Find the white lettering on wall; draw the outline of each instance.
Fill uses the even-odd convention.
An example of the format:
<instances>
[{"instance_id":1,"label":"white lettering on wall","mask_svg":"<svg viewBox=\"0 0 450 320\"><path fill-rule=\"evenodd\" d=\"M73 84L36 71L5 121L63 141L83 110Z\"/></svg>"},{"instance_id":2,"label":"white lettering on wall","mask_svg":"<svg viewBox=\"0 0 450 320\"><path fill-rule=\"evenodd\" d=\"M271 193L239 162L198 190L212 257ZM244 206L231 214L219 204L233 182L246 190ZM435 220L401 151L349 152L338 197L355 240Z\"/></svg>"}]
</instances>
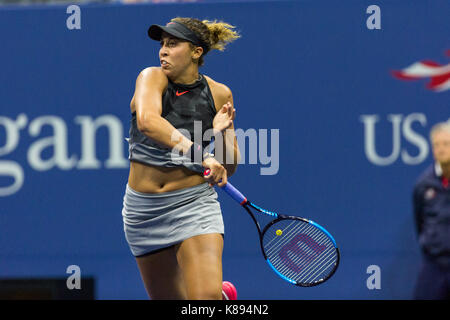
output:
<instances>
[{"instance_id":1,"label":"white lettering on wall","mask_svg":"<svg viewBox=\"0 0 450 320\"><path fill-rule=\"evenodd\" d=\"M5 133L4 145L0 145L0 157L8 155L15 151L19 144L22 132L28 126L28 135L32 138L36 138L29 146L26 153L29 166L36 171L46 171L56 168L61 170L82 169L100 169L102 163L97 157L97 131L104 126L108 131L108 145L109 155L103 166L108 169L119 169L128 167L128 160L124 154L124 146L123 127L120 119L113 115L103 115L96 118L89 116L76 116L73 123L78 124L80 129L79 138L81 148L80 152L81 156L74 154L69 154L69 134L67 124L63 118L52 115L39 116L29 123L28 116L22 113L15 120L0 115L0 128L4 127ZM0 160L0 177L7 177L9 184L0 186L0 196L9 196L19 191L24 184L25 178L23 168L17 161L5 160ZM51 129L49 134L42 136L45 129Z\"/></svg>"},{"instance_id":2,"label":"white lettering on wall","mask_svg":"<svg viewBox=\"0 0 450 320\"><path fill-rule=\"evenodd\" d=\"M405 116L401 114L391 114L387 115L387 121L391 123L391 130L389 130L392 137L392 148L390 154L383 156L379 155L377 151L377 134L376 125L380 120L379 115L361 115L360 120L364 126L364 151L367 158L371 163L380 166L386 166L391 165L400 158L403 163L410 165L416 165L422 163L427 157L429 153L429 146L426 138L417 132L413 130L413 124L416 123L423 127L428 123L425 115L421 113L413 113ZM418 149L418 154L414 156L410 155L404 147L402 149L402 138L411 145Z\"/></svg>"}]
</instances>

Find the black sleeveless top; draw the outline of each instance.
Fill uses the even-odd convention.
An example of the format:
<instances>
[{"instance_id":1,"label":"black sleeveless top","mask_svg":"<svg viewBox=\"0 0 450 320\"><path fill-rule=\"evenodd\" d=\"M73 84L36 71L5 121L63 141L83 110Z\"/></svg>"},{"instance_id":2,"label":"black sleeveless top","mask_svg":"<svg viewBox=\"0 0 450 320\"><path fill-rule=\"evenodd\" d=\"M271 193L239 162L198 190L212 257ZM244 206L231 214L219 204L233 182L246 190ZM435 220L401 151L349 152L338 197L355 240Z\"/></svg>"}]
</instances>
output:
<instances>
[{"instance_id":1,"label":"black sleeveless top","mask_svg":"<svg viewBox=\"0 0 450 320\"><path fill-rule=\"evenodd\" d=\"M200 78L194 83L189 85L173 83L169 78L168 86L162 97L162 112L161 116L171 123L171 124L190 140L200 144L205 148L211 141L203 141L203 136L205 131L212 128L212 124L216 111L211 91L205 77L200 74ZM189 158L172 153L170 149L157 143L139 131L137 127L136 112L133 112L129 132L129 159L146 164L169 167L181 166L185 166L194 171L203 172L202 164L193 164Z\"/></svg>"}]
</instances>

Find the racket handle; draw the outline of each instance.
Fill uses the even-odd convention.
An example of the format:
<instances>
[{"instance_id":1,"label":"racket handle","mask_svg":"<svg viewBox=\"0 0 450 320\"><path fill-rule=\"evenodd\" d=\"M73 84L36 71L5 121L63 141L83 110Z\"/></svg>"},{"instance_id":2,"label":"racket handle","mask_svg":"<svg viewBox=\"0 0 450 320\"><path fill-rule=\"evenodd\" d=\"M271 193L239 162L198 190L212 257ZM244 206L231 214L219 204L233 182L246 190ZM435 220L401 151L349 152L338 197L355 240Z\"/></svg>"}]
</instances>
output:
<instances>
[{"instance_id":1,"label":"racket handle","mask_svg":"<svg viewBox=\"0 0 450 320\"><path fill-rule=\"evenodd\" d=\"M228 182L221 188L236 201L241 205L244 205L247 201L246 197L230 183Z\"/></svg>"},{"instance_id":2,"label":"racket handle","mask_svg":"<svg viewBox=\"0 0 450 320\"><path fill-rule=\"evenodd\" d=\"M247 203L247 200L245 196L230 183L228 182L223 186L221 187L227 194L241 205L243 205ZM208 169L207 168L204 172L204 174L205 176L209 174L210 170Z\"/></svg>"}]
</instances>

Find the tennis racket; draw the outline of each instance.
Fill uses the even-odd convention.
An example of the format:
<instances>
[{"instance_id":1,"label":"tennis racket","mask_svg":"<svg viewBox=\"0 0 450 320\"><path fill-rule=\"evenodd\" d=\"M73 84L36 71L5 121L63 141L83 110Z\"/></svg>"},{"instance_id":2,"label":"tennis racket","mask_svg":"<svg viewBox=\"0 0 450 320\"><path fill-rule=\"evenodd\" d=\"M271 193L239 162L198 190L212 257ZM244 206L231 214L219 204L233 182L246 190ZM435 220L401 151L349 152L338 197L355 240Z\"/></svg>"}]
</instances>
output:
<instances>
[{"instance_id":1,"label":"tennis racket","mask_svg":"<svg viewBox=\"0 0 450 320\"><path fill-rule=\"evenodd\" d=\"M275 273L283 279L298 286L306 287L310 287L318 285L326 281L334 274L338 267L340 259L340 255L339 250L334 239L328 231L317 223L313 221L298 217L279 214L264 209L252 203L238 190L229 182L220 188L237 202L247 211L254 222L259 234L261 251L268 264ZM267 215L273 218L262 230L255 216L251 210ZM203 173L206 177L209 173L209 168Z\"/></svg>"}]
</instances>

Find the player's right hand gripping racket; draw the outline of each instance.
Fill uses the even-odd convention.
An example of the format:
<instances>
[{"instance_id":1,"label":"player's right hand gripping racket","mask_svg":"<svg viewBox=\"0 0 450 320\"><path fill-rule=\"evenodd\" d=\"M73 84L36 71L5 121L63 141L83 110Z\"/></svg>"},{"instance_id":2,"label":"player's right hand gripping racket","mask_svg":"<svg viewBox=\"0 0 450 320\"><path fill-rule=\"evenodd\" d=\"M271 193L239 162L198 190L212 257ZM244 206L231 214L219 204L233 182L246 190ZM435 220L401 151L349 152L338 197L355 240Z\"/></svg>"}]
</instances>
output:
<instances>
[{"instance_id":1,"label":"player's right hand gripping racket","mask_svg":"<svg viewBox=\"0 0 450 320\"><path fill-rule=\"evenodd\" d=\"M335 272L339 264L340 256L339 250L334 239L326 229L313 221L298 217L279 214L261 208L252 203L238 190L229 182L221 188L243 207L249 214L256 225L260 238L260 244L263 255L270 267L283 279L298 286L309 287L317 285L322 283L329 279ZM262 213L273 217L274 219L261 230L261 228L250 208ZM209 174L209 170L205 170L205 175Z\"/></svg>"}]
</instances>

